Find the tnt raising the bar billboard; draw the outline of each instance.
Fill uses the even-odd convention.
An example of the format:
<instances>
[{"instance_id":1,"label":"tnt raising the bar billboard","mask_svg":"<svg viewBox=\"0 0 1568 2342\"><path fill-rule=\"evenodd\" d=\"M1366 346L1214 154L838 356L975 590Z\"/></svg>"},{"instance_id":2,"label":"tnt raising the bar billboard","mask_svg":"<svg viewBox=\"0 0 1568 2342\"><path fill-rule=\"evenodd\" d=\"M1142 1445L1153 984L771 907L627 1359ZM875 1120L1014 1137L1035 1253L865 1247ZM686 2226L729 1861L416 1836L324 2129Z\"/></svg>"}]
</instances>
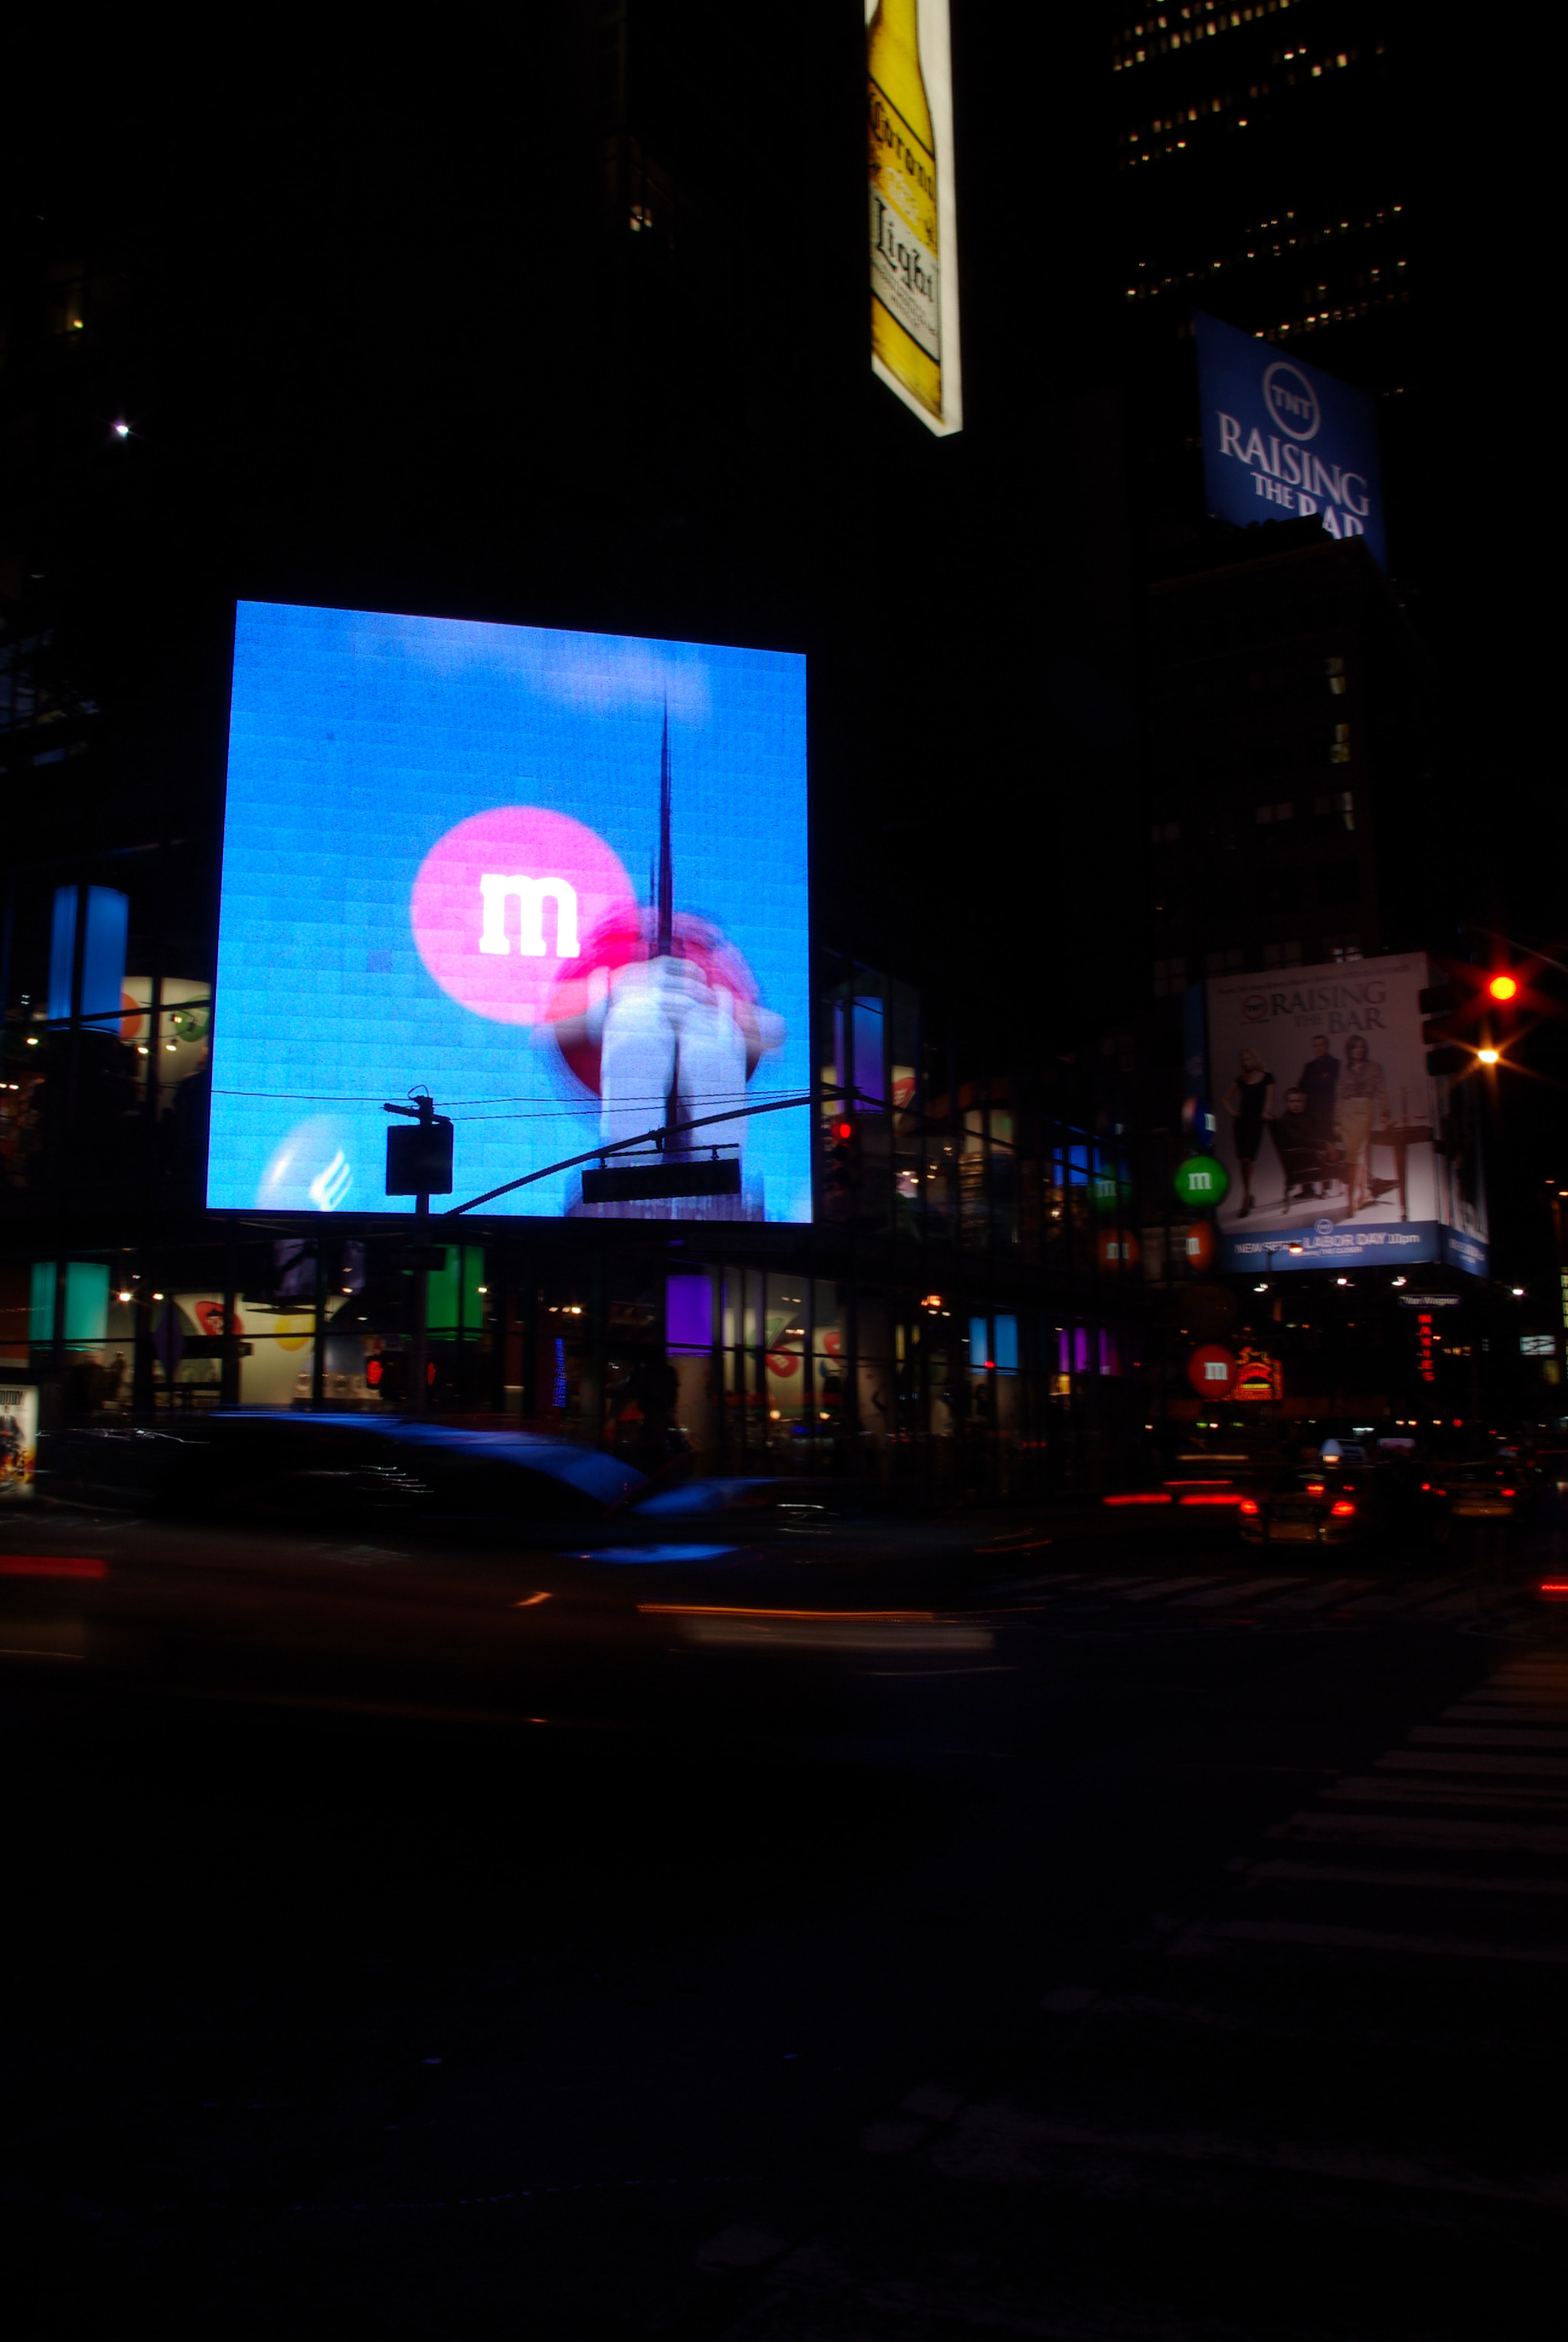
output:
<instances>
[{"instance_id":1,"label":"tnt raising the bar billboard","mask_svg":"<svg viewBox=\"0 0 1568 2342\"><path fill-rule=\"evenodd\" d=\"M244 602L237 608L215 1003L208 1202L213 1208L308 1213L412 1211L412 1199L385 1196L386 1102L424 1086L455 1124L454 1202L592 1147L807 1090L810 1066L804 659L799 655L417 616ZM524 1215L804 1221L811 1217L811 1118L792 1109L714 1122L688 1143L741 1161L741 1194L584 1204L580 1169L558 1173L485 1208Z\"/></svg>"},{"instance_id":2,"label":"tnt raising the bar billboard","mask_svg":"<svg viewBox=\"0 0 1568 2342\"><path fill-rule=\"evenodd\" d=\"M1209 513L1241 527L1316 515L1324 532L1337 538L1363 535L1379 565L1387 566L1387 555L1375 414L1373 399L1275 345L1199 313L1193 318L1203 420L1203 479Z\"/></svg>"},{"instance_id":3,"label":"tnt raising the bar billboard","mask_svg":"<svg viewBox=\"0 0 1568 2342\"><path fill-rule=\"evenodd\" d=\"M1435 1260L1484 1274L1488 1227L1473 1118L1454 1085L1428 1074L1419 998L1431 976L1424 955L1383 956L1209 979L1207 989L1209 1069L1218 1119L1217 1152L1230 1183L1216 1216L1229 1272L1404 1266Z\"/></svg>"}]
</instances>

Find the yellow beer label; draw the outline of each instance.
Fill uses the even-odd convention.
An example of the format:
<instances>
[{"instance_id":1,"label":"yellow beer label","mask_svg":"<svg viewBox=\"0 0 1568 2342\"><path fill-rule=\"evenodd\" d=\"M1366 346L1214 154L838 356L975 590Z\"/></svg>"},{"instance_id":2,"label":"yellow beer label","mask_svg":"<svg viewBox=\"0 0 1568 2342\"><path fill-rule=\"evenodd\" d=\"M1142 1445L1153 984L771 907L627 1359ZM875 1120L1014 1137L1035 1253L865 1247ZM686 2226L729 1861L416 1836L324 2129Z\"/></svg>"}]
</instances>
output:
<instances>
[{"instance_id":1,"label":"yellow beer label","mask_svg":"<svg viewBox=\"0 0 1568 2342\"><path fill-rule=\"evenodd\" d=\"M872 292L928 357L940 360L935 157L874 80L869 82L870 233Z\"/></svg>"}]
</instances>

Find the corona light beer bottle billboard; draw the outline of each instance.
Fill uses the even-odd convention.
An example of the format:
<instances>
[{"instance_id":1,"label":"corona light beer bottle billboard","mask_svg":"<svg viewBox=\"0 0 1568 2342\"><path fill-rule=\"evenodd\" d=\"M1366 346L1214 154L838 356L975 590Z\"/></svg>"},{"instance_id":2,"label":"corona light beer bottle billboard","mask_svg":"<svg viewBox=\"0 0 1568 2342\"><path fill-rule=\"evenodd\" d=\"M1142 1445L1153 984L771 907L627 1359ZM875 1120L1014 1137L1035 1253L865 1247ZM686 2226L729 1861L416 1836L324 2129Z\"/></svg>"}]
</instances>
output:
<instances>
[{"instance_id":1,"label":"corona light beer bottle billboard","mask_svg":"<svg viewBox=\"0 0 1568 2342\"><path fill-rule=\"evenodd\" d=\"M945 435L961 427L961 405L948 0L867 0L869 241L873 369L934 433Z\"/></svg>"}]
</instances>

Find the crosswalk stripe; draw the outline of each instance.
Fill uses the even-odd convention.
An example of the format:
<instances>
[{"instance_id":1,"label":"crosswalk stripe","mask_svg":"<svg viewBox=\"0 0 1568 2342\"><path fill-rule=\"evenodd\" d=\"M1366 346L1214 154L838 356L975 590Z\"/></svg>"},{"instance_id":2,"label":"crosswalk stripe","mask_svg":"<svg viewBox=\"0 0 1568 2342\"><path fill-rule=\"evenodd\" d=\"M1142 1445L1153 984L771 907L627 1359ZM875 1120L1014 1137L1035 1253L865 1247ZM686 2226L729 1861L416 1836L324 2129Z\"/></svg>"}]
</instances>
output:
<instances>
[{"instance_id":1,"label":"crosswalk stripe","mask_svg":"<svg viewBox=\"0 0 1568 2342\"><path fill-rule=\"evenodd\" d=\"M1133 1601L1144 1601L1164 1595L1174 1595L1191 1588L1215 1585L1216 1581L1212 1575L1203 1576L1190 1576L1170 1580L1161 1580L1138 1591L1128 1593L1124 1598Z\"/></svg>"},{"instance_id":2,"label":"crosswalk stripe","mask_svg":"<svg viewBox=\"0 0 1568 2342\"><path fill-rule=\"evenodd\" d=\"M1503 1809L1568 1810L1568 1792L1494 1787L1471 1790L1436 1780L1399 1781L1365 1777L1339 1781L1324 1788L1324 1797L1353 1802L1419 1803L1458 1806L1484 1806Z\"/></svg>"},{"instance_id":3,"label":"crosswalk stripe","mask_svg":"<svg viewBox=\"0 0 1568 2342\"><path fill-rule=\"evenodd\" d=\"M1413 1610L1444 1597L1452 1592L1452 1587L1444 1581L1419 1581L1399 1588L1374 1592L1359 1598L1348 1606L1357 1611L1376 1612L1392 1612L1403 1609Z\"/></svg>"},{"instance_id":4,"label":"crosswalk stripe","mask_svg":"<svg viewBox=\"0 0 1568 2342\"><path fill-rule=\"evenodd\" d=\"M1560 1857L1568 1851L1568 1729L1560 1728L1568 1719L1568 1666L1521 1658L1505 1665L1437 1725L1412 1726L1405 1745L1379 1755L1368 1771L1326 1784L1314 1805L1268 1828L1267 1837L1295 1848L1323 1847L1323 1859L1287 1855L1233 1865L1251 1887L1301 1917L1202 1917L1186 1927L1169 1947L1174 1957L1220 1959L1274 1949L1553 1968L1568 1966L1568 1941L1537 1941L1550 1897L1560 1914L1568 1886ZM1327 1902L1333 1915L1353 1890L1491 1898L1487 1913L1513 1941L1412 1933L1312 1915ZM1466 1591L1433 1605L1417 1586L1412 1605L1426 1619L1472 1599ZM1346 1606L1372 1613L1400 1606L1375 1596ZM1431 1867L1431 1857L1471 1857L1456 1870ZM1486 1873L1484 1857L1511 1857L1507 1868ZM1531 1877L1534 1866L1551 1862L1551 1872Z\"/></svg>"},{"instance_id":5,"label":"crosswalk stripe","mask_svg":"<svg viewBox=\"0 0 1568 2342\"><path fill-rule=\"evenodd\" d=\"M1443 1721L1453 1723L1503 1724L1517 1726L1546 1725L1553 1722L1561 1723L1564 1713L1564 1705L1556 1703L1474 1704L1464 1702L1442 1711Z\"/></svg>"},{"instance_id":6,"label":"crosswalk stripe","mask_svg":"<svg viewBox=\"0 0 1568 2342\"><path fill-rule=\"evenodd\" d=\"M1298 1842L1316 1840L1440 1847L1457 1851L1487 1849L1557 1855L1568 1852L1568 1827L1551 1823L1468 1820L1457 1817L1439 1820L1407 1815L1311 1814L1303 1812L1283 1824L1271 1826L1266 1835Z\"/></svg>"},{"instance_id":7,"label":"crosswalk stripe","mask_svg":"<svg viewBox=\"0 0 1568 2342\"><path fill-rule=\"evenodd\" d=\"M1568 1897L1568 1880L1561 1878L1488 1876L1471 1873L1392 1870L1382 1868L1357 1868L1345 1865L1295 1863L1283 1859L1253 1863L1247 1867L1250 1880L1313 1882L1456 1892Z\"/></svg>"},{"instance_id":8,"label":"crosswalk stripe","mask_svg":"<svg viewBox=\"0 0 1568 2342\"><path fill-rule=\"evenodd\" d=\"M1347 1614L1358 1616L1386 1614L1402 1607L1409 1606L1411 1597L1393 1596L1384 1593L1374 1593L1347 1600L1344 1606Z\"/></svg>"},{"instance_id":9,"label":"crosswalk stripe","mask_svg":"<svg viewBox=\"0 0 1568 2342\"><path fill-rule=\"evenodd\" d=\"M1235 1942L1342 1949L1551 1966L1568 1965L1568 1946L1533 1946L1473 1942L1462 1939L1395 1934L1332 1924L1242 1919L1202 1921L1186 1930L1171 1947L1176 1956L1201 1954L1211 1945Z\"/></svg>"},{"instance_id":10,"label":"crosswalk stripe","mask_svg":"<svg viewBox=\"0 0 1568 2342\"><path fill-rule=\"evenodd\" d=\"M1437 1726L1414 1726L1408 1736L1413 1743L1476 1748L1523 1749L1559 1749L1568 1751L1568 1730L1513 1730Z\"/></svg>"},{"instance_id":11,"label":"crosswalk stripe","mask_svg":"<svg viewBox=\"0 0 1568 2342\"><path fill-rule=\"evenodd\" d=\"M1326 1606L1372 1585L1373 1581L1362 1579L1335 1579L1303 1595L1281 1596L1273 1606L1279 1609L1310 1610Z\"/></svg>"},{"instance_id":12,"label":"crosswalk stripe","mask_svg":"<svg viewBox=\"0 0 1568 2342\"><path fill-rule=\"evenodd\" d=\"M1191 1594L1183 1597L1177 1606L1213 1606L1230 1601L1240 1601L1267 1591L1289 1586L1299 1581L1291 1577L1273 1577L1224 1585L1213 1591Z\"/></svg>"},{"instance_id":13,"label":"crosswalk stripe","mask_svg":"<svg viewBox=\"0 0 1568 2342\"><path fill-rule=\"evenodd\" d=\"M1504 1724L1515 1726L1553 1726L1562 1728L1568 1723L1568 1702L1536 1699L1460 1703L1441 1712L1440 1723Z\"/></svg>"}]
</instances>

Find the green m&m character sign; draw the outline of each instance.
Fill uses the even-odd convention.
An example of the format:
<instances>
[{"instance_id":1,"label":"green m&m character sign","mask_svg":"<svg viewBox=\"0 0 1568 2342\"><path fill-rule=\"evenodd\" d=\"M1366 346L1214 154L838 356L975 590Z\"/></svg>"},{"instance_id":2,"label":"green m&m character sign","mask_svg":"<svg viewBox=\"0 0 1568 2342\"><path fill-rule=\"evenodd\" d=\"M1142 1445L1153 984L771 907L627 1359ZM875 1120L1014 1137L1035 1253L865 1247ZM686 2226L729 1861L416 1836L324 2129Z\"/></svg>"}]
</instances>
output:
<instances>
[{"instance_id":1,"label":"green m&m character sign","mask_svg":"<svg viewBox=\"0 0 1568 2342\"><path fill-rule=\"evenodd\" d=\"M1186 1207L1197 1209L1217 1207L1224 1199L1230 1185L1229 1176L1223 1165L1213 1156L1198 1155L1184 1159L1174 1175L1174 1185L1178 1198Z\"/></svg>"},{"instance_id":2,"label":"green m&m character sign","mask_svg":"<svg viewBox=\"0 0 1568 2342\"><path fill-rule=\"evenodd\" d=\"M1103 1215L1119 1213L1131 1196L1131 1183L1124 1166L1103 1157L1093 1175L1092 1185L1093 1206L1096 1213Z\"/></svg>"}]
</instances>

